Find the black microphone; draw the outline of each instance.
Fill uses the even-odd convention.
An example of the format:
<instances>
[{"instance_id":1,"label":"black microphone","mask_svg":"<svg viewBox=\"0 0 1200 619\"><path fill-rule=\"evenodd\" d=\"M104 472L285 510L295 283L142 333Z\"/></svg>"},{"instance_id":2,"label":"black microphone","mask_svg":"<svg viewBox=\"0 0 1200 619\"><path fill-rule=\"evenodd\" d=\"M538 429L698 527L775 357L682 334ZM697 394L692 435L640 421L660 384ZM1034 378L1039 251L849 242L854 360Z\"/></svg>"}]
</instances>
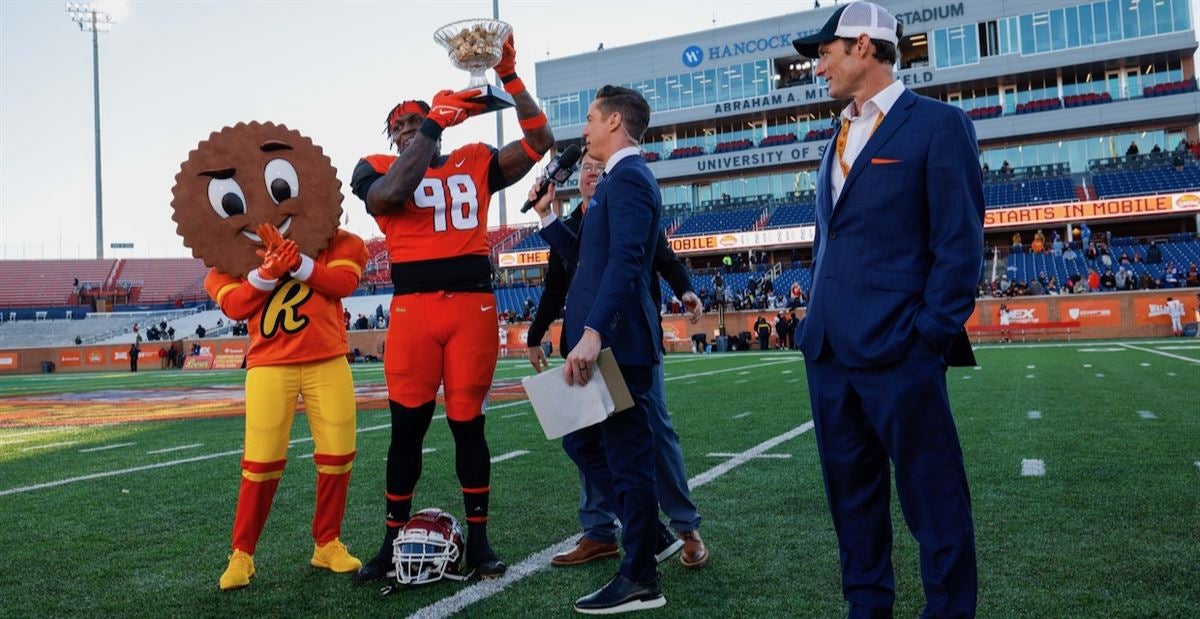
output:
<instances>
[{"instance_id":1,"label":"black microphone","mask_svg":"<svg viewBox=\"0 0 1200 619\"><path fill-rule=\"evenodd\" d=\"M524 203L520 211L524 213L531 209L535 203L545 195L551 183L560 186L568 180L573 174L579 161L585 153L577 145L571 144L554 160L546 167L546 175L538 187L535 198Z\"/></svg>"}]
</instances>

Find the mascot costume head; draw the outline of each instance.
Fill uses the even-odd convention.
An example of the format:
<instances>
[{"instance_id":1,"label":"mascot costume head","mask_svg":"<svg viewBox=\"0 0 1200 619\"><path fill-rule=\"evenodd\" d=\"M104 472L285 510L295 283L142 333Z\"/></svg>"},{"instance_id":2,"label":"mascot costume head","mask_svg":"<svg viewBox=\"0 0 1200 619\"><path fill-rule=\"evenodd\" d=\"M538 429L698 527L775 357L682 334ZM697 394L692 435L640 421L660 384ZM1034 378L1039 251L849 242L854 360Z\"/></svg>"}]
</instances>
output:
<instances>
[{"instance_id":1,"label":"mascot costume head","mask_svg":"<svg viewBox=\"0 0 1200 619\"><path fill-rule=\"evenodd\" d=\"M284 238L294 240L302 254L314 258L327 247L337 228L342 211L341 185L331 161L310 139L283 125L253 122L238 124L213 133L192 151L176 176L172 204L177 231L194 255L210 267L232 276L243 277L263 262L256 252L264 246L256 231L264 222L275 226Z\"/></svg>"}]
</instances>

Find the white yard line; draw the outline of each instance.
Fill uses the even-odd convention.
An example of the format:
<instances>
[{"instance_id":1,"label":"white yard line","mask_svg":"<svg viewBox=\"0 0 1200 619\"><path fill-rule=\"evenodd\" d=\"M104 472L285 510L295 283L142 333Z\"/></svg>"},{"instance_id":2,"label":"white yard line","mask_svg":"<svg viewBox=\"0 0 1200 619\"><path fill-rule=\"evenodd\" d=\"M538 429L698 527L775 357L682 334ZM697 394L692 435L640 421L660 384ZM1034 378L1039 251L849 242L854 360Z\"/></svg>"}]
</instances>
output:
<instances>
[{"instance_id":1,"label":"white yard line","mask_svg":"<svg viewBox=\"0 0 1200 619\"><path fill-rule=\"evenodd\" d=\"M80 453L88 453L120 448L136 445L136 443L132 442L121 443L77 450Z\"/></svg>"},{"instance_id":2,"label":"white yard line","mask_svg":"<svg viewBox=\"0 0 1200 619\"><path fill-rule=\"evenodd\" d=\"M1028 411L1027 418L1032 420L1041 419L1042 417L1042 412L1034 410L1032 411Z\"/></svg>"},{"instance_id":3,"label":"white yard line","mask_svg":"<svg viewBox=\"0 0 1200 619\"><path fill-rule=\"evenodd\" d=\"M216 458L243 454L242 449L199 456L110 471L101 472L26 486L0 490L0 496L22 493L84 481L173 466L195 462L205 461ZM356 432L360 433L390 428L390 424L385 424L358 429ZM43 448L76 443L72 442L38 447ZM294 442L312 441L311 437L306 439L298 439Z\"/></svg>"},{"instance_id":4,"label":"white yard line","mask_svg":"<svg viewBox=\"0 0 1200 619\"><path fill-rule=\"evenodd\" d=\"M1045 465L1043 460L1039 459L1023 459L1021 472L1022 476L1032 476L1037 477L1045 475Z\"/></svg>"},{"instance_id":5,"label":"white yard line","mask_svg":"<svg viewBox=\"0 0 1200 619\"><path fill-rule=\"evenodd\" d=\"M197 448L203 446L203 443L195 443L197 444L192 444L173 447L149 451L145 453L150 455L184 450Z\"/></svg>"},{"instance_id":6,"label":"white yard line","mask_svg":"<svg viewBox=\"0 0 1200 619\"><path fill-rule=\"evenodd\" d=\"M1197 364L1200 364L1200 359L1196 359L1148 348L1141 347L1123 343L1120 346L1130 349L1149 353L1171 358Z\"/></svg>"},{"instance_id":7,"label":"white yard line","mask_svg":"<svg viewBox=\"0 0 1200 619\"><path fill-rule=\"evenodd\" d=\"M530 452L526 450L515 450L517 451L508 452L498 456L492 457L490 461L493 464L501 462L518 457L529 454Z\"/></svg>"},{"instance_id":8,"label":"white yard line","mask_svg":"<svg viewBox=\"0 0 1200 619\"><path fill-rule=\"evenodd\" d=\"M37 434L70 431L75 430L79 430L80 428L73 426L69 427L60 427L26 431L9 434L5 434L1 437L7 439Z\"/></svg>"},{"instance_id":9,"label":"white yard line","mask_svg":"<svg viewBox=\"0 0 1200 619\"><path fill-rule=\"evenodd\" d=\"M449 617L471 605L497 594L506 588L532 575L549 567L550 558L575 546L578 536L573 536L531 555L509 568L502 578L476 582L453 595L416 611L410 617L423 619ZM689 487L693 491L784 442L792 439L812 429L814 423L810 421L800 426L751 448L689 480Z\"/></svg>"},{"instance_id":10,"label":"white yard line","mask_svg":"<svg viewBox=\"0 0 1200 619\"><path fill-rule=\"evenodd\" d=\"M1142 419L1147 420L1153 420L1158 418L1153 412L1145 410L1139 410L1138 414Z\"/></svg>"},{"instance_id":11,"label":"white yard line","mask_svg":"<svg viewBox=\"0 0 1200 619\"><path fill-rule=\"evenodd\" d=\"M502 416L501 418L503 419L507 419L524 416L530 414L527 412L522 412L520 413L516 413Z\"/></svg>"},{"instance_id":12,"label":"white yard line","mask_svg":"<svg viewBox=\"0 0 1200 619\"><path fill-rule=\"evenodd\" d=\"M76 444L78 441L67 441L61 442L33 446L22 448L21 451L23 452L60 447L68 446Z\"/></svg>"},{"instance_id":13,"label":"white yard line","mask_svg":"<svg viewBox=\"0 0 1200 619\"><path fill-rule=\"evenodd\" d=\"M758 459L789 459L793 456L790 454L762 454L754 457ZM732 453L710 453L705 456L710 457L730 458L739 456L738 454Z\"/></svg>"},{"instance_id":14,"label":"white yard line","mask_svg":"<svg viewBox=\"0 0 1200 619\"><path fill-rule=\"evenodd\" d=\"M744 412L731 417L734 419L740 419L752 415L752 412Z\"/></svg>"}]
</instances>

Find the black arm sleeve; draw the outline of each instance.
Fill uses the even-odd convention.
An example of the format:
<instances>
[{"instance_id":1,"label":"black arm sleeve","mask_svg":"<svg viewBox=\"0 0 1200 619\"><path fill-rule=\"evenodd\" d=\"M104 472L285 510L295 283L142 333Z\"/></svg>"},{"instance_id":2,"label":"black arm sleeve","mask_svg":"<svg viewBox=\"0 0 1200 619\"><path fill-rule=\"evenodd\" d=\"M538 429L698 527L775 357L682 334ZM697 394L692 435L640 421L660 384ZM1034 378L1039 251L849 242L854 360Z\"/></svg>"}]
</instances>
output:
<instances>
[{"instance_id":1,"label":"black arm sleeve","mask_svg":"<svg viewBox=\"0 0 1200 619\"><path fill-rule=\"evenodd\" d=\"M670 247L664 230L660 230L653 262L655 271L665 279L677 298L681 298L687 292L694 291L688 270Z\"/></svg>"},{"instance_id":2,"label":"black arm sleeve","mask_svg":"<svg viewBox=\"0 0 1200 619\"><path fill-rule=\"evenodd\" d=\"M512 184L505 178L500 162L499 151L492 147L488 146L492 156L488 171L488 178L487 180L489 189L493 194L508 187Z\"/></svg>"},{"instance_id":3,"label":"black arm sleeve","mask_svg":"<svg viewBox=\"0 0 1200 619\"><path fill-rule=\"evenodd\" d=\"M364 159L360 159L353 172L351 182L351 186L353 194L360 198L366 204L368 192L373 183L384 175L376 171L371 164Z\"/></svg>"},{"instance_id":4,"label":"black arm sleeve","mask_svg":"<svg viewBox=\"0 0 1200 619\"><path fill-rule=\"evenodd\" d=\"M562 257L556 251L551 250L549 256L549 262L542 295L527 334L527 346L531 347L540 345L543 337L552 322L561 316L569 284L569 278Z\"/></svg>"}]
</instances>

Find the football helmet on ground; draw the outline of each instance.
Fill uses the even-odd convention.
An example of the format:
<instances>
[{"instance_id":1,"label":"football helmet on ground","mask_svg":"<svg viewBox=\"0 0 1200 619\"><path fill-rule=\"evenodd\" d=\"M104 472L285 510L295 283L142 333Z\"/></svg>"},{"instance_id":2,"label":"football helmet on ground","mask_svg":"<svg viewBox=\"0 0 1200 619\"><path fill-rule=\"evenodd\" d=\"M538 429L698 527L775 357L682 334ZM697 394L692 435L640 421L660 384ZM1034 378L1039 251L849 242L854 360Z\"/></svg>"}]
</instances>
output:
<instances>
[{"instance_id":1,"label":"football helmet on ground","mask_svg":"<svg viewBox=\"0 0 1200 619\"><path fill-rule=\"evenodd\" d=\"M464 569L464 547L462 531L458 521L450 514L438 508L428 508L418 512L411 517L395 540L393 547L393 558L396 569L396 579L402 585L416 585L430 583L444 578L461 581L471 576Z\"/></svg>"}]
</instances>

